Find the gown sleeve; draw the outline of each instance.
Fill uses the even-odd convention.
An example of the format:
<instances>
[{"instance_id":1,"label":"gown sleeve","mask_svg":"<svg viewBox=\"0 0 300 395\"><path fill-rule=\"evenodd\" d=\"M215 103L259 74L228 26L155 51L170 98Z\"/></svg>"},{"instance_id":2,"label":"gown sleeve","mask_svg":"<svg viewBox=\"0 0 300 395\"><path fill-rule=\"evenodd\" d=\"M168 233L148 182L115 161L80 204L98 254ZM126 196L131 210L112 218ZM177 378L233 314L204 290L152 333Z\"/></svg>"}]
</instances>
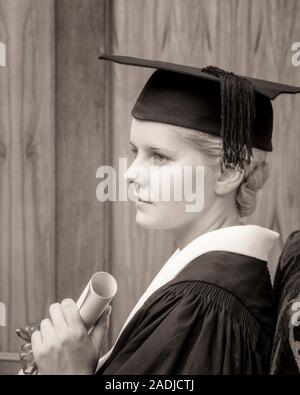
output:
<instances>
[{"instance_id":1,"label":"gown sleeve","mask_svg":"<svg viewBox=\"0 0 300 395\"><path fill-rule=\"evenodd\" d=\"M117 343L111 356L97 373L100 374L157 375L182 374L267 374L269 366L269 356L271 348L271 339L248 309L233 295L225 290L213 285L197 281L177 283L154 293L132 319L124 330Z\"/></svg>"}]
</instances>

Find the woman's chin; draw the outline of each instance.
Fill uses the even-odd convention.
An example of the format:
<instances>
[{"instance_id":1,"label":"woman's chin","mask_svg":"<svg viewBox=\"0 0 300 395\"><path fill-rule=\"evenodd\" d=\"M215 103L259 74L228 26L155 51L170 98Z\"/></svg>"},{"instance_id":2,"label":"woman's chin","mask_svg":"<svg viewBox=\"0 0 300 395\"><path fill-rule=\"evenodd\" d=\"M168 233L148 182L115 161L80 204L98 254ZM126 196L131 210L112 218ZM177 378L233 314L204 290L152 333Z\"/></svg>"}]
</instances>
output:
<instances>
[{"instance_id":1,"label":"woman's chin","mask_svg":"<svg viewBox=\"0 0 300 395\"><path fill-rule=\"evenodd\" d=\"M149 230L158 230L163 229L164 226L163 225L161 219L157 218L156 218L152 215L139 211L137 211L136 216L136 221L137 225Z\"/></svg>"}]
</instances>

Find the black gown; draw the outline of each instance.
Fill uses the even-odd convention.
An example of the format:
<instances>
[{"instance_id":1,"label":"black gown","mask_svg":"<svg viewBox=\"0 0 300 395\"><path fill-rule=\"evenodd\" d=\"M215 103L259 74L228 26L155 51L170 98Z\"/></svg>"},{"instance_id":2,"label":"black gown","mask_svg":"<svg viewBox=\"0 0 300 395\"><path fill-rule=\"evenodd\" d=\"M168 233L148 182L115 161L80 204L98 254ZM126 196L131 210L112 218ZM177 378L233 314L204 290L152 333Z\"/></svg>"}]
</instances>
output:
<instances>
[{"instance_id":1,"label":"black gown","mask_svg":"<svg viewBox=\"0 0 300 395\"><path fill-rule=\"evenodd\" d=\"M272 288L267 262L251 257L230 252L216 251L204 254L190 262L175 278L156 290L136 313L125 328L109 358L96 373L104 375L128 375L211 374L247 374L251 375L268 374L270 355L274 333L274 314Z\"/></svg>"}]
</instances>

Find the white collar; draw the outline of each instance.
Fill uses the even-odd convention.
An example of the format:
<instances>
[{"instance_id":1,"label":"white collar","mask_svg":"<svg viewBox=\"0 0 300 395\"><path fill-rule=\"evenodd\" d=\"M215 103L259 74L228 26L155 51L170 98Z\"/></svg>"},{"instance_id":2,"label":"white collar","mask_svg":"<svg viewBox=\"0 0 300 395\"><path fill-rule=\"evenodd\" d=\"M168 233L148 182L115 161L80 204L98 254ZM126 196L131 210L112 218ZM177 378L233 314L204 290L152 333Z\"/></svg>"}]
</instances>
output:
<instances>
[{"instance_id":1,"label":"white collar","mask_svg":"<svg viewBox=\"0 0 300 395\"><path fill-rule=\"evenodd\" d=\"M255 225L241 225L228 227L208 232L198 237L188 244L182 250L178 249L173 253L153 280L132 310L123 326L115 344L126 326L135 314L148 298L158 289L168 282L174 279L181 270L196 258L208 252L215 251L225 251L244 255L267 261L269 253L274 243L278 239L279 234L268 229ZM103 365L110 355L114 347L99 360L98 369Z\"/></svg>"},{"instance_id":2,"label":"white collar","mask_svg":"<svg viewBox=\"0 0 300 395\"><path fill-rule=\"evenodd\" d=\"M214 251L224 251L231 252L253 257L267 262L269 253L275 240L279 237L278 233L256 225L243 225L239 226L234 226L223 228L206 233L196 238L181 250L176 250L187 259L193 256L199 252L202 254L205 252Z\"/></svg>"}]
</instances>

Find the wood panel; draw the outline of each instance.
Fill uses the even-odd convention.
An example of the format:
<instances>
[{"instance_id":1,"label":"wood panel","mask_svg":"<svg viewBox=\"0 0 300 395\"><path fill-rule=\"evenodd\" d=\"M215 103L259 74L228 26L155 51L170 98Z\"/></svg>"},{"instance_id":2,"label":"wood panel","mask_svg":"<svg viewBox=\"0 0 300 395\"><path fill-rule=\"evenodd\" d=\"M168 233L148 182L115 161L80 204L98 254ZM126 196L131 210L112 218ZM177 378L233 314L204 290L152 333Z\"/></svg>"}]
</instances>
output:
<instances>
[{"instance_id":1,"label":"wood panel","mask_svg":"<svg viewBox=\"0 0 300 395\"><path fill-rule=\"evenodd\" d=\"M0 352L0 375L16 375L16 374L21 368L20 360L19 359L19 355L16 353L14 353Z\"/></svg>"},{"instance_id":2,"label":"wood panel","mask_svg":"<svg viewBox=\"0 0 300 395\"><path fill-rule=\"evenodd\" d=\"M54 159L54 5L54 0L0 0L0 40L7 45L7 67L0 67L0 237L0 300L7 305L7 328L0 328L0 350L19 351L20 344L15 333L15 328L29 321L36 321L45 315L46 308L54 295L54 212L55 208L54 193L55 180Z\"/></svg>"},{"instance_id":3,"label":"wood panel","mask_svg":"<svg viewBox=\"0 0 300 395\"><path fill-rule=\"evenodd\" d=\"M108 127L110 120L109 96L110 77L109 68L98 60L100 51L109 50L110 2L102 0L57 0L56 5L56 161L56 273L57 302L66 297L77 299L91 276L98 270L110 271L110 203L96 200L96 187L99 182L96 178L97 167L110 164L110 143L111 139Z\"/></svg>"},{"instance_id":4,"label":"wood panel","mask_svg":"<svg viewBox=\"0 0 300 395\"><path fill-rule=\"evenodd\" d=\"M151 0L114 0L113 51L119 54L157 59L198 66L214 64L241 74L300 85L299 70L292 66L290 49L293 42L299 41L300 17L300 2L296 0L285 1L281 0ZM299 172L299 111L300 97L292 97L284 96L275 102L274 143L274 152L270 157L272 175L267 185L259 195L257 211L248 221L273 229L281 233L281 238L272 255L269 267L273 273L283 243L289 233L300 226L300 206L298 197L300 185ZM138 228L135 223L135 209L129 204L120 203L113 206L113 242L112 269L119 280L119 295L116 301L114 336L116 335L130 309L174 247L169 237L165 234L155 234ZM151 71L117 65L113 65L113 155L116 165L118 158L129 155L127 146L130 126L130 113L133 103Z\"/></svg>"}]
</instances>

